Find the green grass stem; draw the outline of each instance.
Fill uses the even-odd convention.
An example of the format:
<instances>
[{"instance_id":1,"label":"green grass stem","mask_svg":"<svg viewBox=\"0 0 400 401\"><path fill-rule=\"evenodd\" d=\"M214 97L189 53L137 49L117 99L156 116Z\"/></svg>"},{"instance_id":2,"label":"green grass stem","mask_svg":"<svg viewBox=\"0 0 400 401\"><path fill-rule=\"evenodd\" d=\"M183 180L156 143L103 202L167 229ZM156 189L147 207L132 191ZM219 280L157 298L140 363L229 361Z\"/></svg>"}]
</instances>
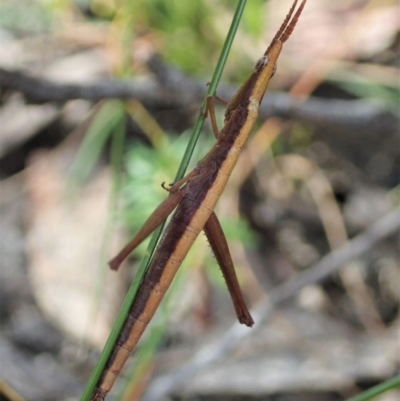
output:
<instances>
[{"instance_id":1,"label":"green grass stem","mask_svg":"<svg viewBox=\"0 0 400 401\"><path fill-rule=\"evenodd\" d=\"M395 388L400 387L400 375L395 377L375 386L367 390L356 396L350 398L345 401L365 401L372 400L376 397L386 392Z\"/></svg>"}]
</instances>

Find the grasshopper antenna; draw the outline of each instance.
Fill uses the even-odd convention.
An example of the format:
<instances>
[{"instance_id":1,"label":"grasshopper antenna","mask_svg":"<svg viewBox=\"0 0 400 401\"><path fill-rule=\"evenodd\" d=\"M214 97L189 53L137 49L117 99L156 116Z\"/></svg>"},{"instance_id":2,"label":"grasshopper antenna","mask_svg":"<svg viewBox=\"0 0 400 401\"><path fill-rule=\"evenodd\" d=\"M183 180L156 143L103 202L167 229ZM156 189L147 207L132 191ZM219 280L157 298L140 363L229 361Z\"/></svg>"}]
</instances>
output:
<instances>
[{"instance_id":1,"label":"grasshopper antenna","mask_svg":"<svg viewBox=\"0 0 400 401\"><path fill-rule=\"evenodd\" d=\"M303 0L293 17L293 14L299 0L295 0L292 5L285 19L281 25L278 31L274 37L270 45L264 54L267 55L273 44L279 41L283 43L289 38L294 29L307 0Z\"/></svg>"}]
</instances>

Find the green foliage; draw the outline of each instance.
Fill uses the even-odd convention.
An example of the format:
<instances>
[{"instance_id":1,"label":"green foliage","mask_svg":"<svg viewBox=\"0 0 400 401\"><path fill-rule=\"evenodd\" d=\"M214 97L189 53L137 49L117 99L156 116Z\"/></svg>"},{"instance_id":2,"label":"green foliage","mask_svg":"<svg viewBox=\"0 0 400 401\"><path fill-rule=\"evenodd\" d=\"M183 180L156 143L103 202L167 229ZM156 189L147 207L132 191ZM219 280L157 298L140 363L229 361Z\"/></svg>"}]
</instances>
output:
<instances>
[{"instance_id":1,"label":"green foliage","mask_svg":"<svg viewBox=\"0 0 400 401\"><path fill-rule=\"evenodd\" d=\"M252 36L256 38L260 36L262 32L263 28L265 24L266 16L267 15L259 10L265 10L265 0L253 0L248 3L246 8L246 12L243 17L242 22L242 28Z\"/></svg>"},{"instance_id":2,"label":"green foliage","mask_svg":"<svg viewBox=\"0 0 400 401\"><path fill-rule=\"evenodd\" d=\"M209 2L197 1L192 2L177 0L166 1L162 0L135 1L131 8L133 25L138 36L150 32L156 33L158 40L162 40L160 50L168 62L178 65L188 73L196 73L209 71L210 63L214 64L222 44L222 38L218 38L212 26L213 10Z\"/></svg>"},{"instance_id":3,"label":"green foliage","mask_svg":"<svg viewBox=\"0 0 400 401\"><path fill-rule=\"evenodd\" d=\"M171 183L173 180L187 145L189 137L186 133L178 137L165 137L159 146L155 149L138 142L132 143L126 155L125 166L127 175L126 179L126 183L123 189L124 208L121 218L130 231L135 232L139 229L158 204L162 202L166 197L167 193L161 186L161 182ZM205 144L206 140L202 137L201 143L198 149L203 149L210 144ZM198 151L194 159L198 158ZM143 245L140 249L144 249Z\"/></svg>"},{"instance_id":4,"label":"green foliage","mask_svg":"<svg viewBox=\"0 0 400 401\"><path fill-rule=\"evenodd\" d=\"M125 0L91 0L91 11L100 18L117 21L122 31L122 41L126 47L125 54L130 54L135 38L151 34L152 40L158 44L158 50L167 62L177 66L184 71L192 75L209 76L211 66L215 64L222 45L225 32L220 30L221 20L230 19L236 4L230 1L211 2L202 0L192 2L177 0L166 1L162 0L139 0L135 1ZM261 0L254 0L248 4L241 28L244 32L254 38L260 35L265 22L265 15L259 11L265 9L265 2ZM240 77L240 66L244 64L238 57L234 74Z\"/></svg>"},{"instance_id":5,"label":"green foliage","mask_svg":"<svg viewBox=\"0 0 400 401\"><path fill-rule=\"evenodd\" d=\"M4 2L0 2L0 27L6 29L16 32L25 34L32 33L39 33L50 29L52 20L51 15L46 8L36 1L6 1Z\"/></svg>"}]
</instances>

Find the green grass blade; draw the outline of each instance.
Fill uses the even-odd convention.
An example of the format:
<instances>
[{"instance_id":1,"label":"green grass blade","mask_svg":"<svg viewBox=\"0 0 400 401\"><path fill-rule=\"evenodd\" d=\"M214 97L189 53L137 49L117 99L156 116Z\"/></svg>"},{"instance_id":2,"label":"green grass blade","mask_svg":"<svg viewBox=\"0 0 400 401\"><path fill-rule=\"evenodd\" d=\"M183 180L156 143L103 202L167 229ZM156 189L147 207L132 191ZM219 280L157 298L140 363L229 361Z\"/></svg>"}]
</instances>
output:
<instances>
[{"instance_id":1,"label":"green grass blade","mask_svg":"<svg viewBox=\"0 0 400 401\"><path fill-rule=\"evenodd\" d=\"M346 400L347 401L364 401L373 400L375 397L395 388L400 387L400 374L392 379L390 379L369 389L354 397L352 397Z\"/></svg>"},{"instance_id":2,"label":"green grass blade","mask_svg":"<svg viewBox=\"0 0 400 401\"><path fill-rule=\"evenodd\" d=\"M115 214L114 212L118 203L118 199L121 188L121 170L124 152L124 146L126 131L126 121L122 114L120 119L114 127L112 134L111 142L110 161L112 173L112 187L109 196L107 219L106 225L101 247L101 255L100 259L102 267L106 264L110 254L110 246L112 234L112 229L115 223ZM105 280L106 276L106 270L102 269L102 276L98 278L95 292L96 305L98 305L106 284Z\"/></svg>"},{"instance_id":3,"label":"green grass blade","mask_svg":"<svg viewBox=\"0 0 400 401\"><path fill-rule=\"evenodd\" d=\"M111 157L111 163L113 170L113 185L112 192L110 195L111 205L116 203L117 192L120 190L120 178L119 178L121 169L123 149L122 149L125 137L125 119L123 118L123 113L117 113L114 117L109 119L109 124L112 124L109 131L109 135L112 135L111 152L110 159ZM106 362L107 358L102 355L91 377L88 382L83 394L80 400L89 400L94 388L101 373L101 370L97 371L98 366L103 366ZM110 335L105 347L109 344L113 345L115 342L115 338L111 344L111 337ZM108 108L107 107L104 111L104 117L109 112L113 110ZM123 111L121 102L118 107ZM119 175L115 178L117 171L118 168ZM104 121L101 117L99 121ZM111 227L111 222L107 225ZM112 113L107 116L113 116ZM105 239L106 240L108 239L107 235Z\"/></svg>"},{"instance_id":4,"label":"green grass blade","mask_svg":"<svg viewBox=\"0 0 400 401\"><path fill-rule=\"evenodd\" d=\"M146 252L141 262L140 266L128 292L118 316L108 339L97 364L89 380L80 401L89 401L92 393L100 377L108 358L112 351L113 347L125 321L138 289L146 271L148 265L162 231L164 224L156 230L152 236ZM226 39L218 62L208 89L207 96L215 94L216 89L226 62L235 35L247 0L239 0L233 20ZM183 177L192 155L203 125L206 100L204 100L190 140L186 151L176 176L175 181Z\"/></svg>"},{"instance_id":5,"label":"green grass blade","mask_svg":"<svg viewBox=\"0 0 400 401\"><path fill-rule=\"evenodd\" d=\"M115 128L119 123L123 116L124 109L123 105L120 101L112 100L104 103L98 111L86 133L73 164L70 169L67 186L67 190L73 189L77 185L81 185L89 176L94 166L98 161L106 142L110 137Z\"/></svg>"},{"instance_id":6,"label":"green grass blade","mask_svg":"<svg viewBox=\"0 0 400 401\"><path fill-rule=\"evenodd\" d=\"M210 84L207 92L207 96L214 96L225 65L237 30L242 16L245 5L247 0L240 0L237 6L229 31L223 47ZM205 120L204 115L206 108L206 98L204 100L190 140L186 151L184 155L176 176L175 181L177 181L183 177L192 155Z\"/></svg>"}]
</instances>

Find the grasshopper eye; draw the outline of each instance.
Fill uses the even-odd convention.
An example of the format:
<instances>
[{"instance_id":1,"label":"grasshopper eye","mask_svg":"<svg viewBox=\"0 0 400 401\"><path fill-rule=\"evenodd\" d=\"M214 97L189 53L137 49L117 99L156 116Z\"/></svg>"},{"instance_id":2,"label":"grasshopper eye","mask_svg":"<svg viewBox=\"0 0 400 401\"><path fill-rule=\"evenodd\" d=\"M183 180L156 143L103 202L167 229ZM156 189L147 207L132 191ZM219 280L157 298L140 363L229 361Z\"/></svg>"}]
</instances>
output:
<instances>
[{"instance_id":1,"label":"grasshopper eye","mask_svg":"<svg viewBox=\"0 0 400 401\"><path fill-rule=\"evenodd\" d=\"M266 55L265 55L259 59L256 64L254 70L254 72L257 72L264 68L268 63L269 59L270 58Z\"/></svg>"}]
</instances>

